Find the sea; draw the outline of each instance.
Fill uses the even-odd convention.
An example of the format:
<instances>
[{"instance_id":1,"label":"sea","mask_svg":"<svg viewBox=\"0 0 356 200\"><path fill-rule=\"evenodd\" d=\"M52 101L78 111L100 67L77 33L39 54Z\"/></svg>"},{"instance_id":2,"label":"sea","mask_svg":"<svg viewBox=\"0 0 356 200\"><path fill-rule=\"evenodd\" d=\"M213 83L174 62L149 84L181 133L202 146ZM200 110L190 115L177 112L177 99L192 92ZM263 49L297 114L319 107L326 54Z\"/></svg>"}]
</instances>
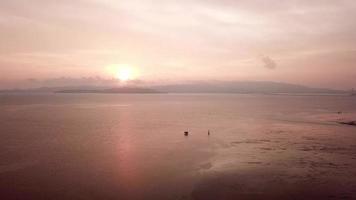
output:
<instances>
[{"instance_id":1,"label":"sea","mask_svg":"<svg viewBox=\"0 0 356 200\"><path fill-rule=\"evenodd\" d=\"M283 199L356 199L356 127L338 123L342 121L356 120L356 97L340 95L205 94L35 94L0 94L0 199L73 199L168 200Z\"/></svg>"}]
</instances>

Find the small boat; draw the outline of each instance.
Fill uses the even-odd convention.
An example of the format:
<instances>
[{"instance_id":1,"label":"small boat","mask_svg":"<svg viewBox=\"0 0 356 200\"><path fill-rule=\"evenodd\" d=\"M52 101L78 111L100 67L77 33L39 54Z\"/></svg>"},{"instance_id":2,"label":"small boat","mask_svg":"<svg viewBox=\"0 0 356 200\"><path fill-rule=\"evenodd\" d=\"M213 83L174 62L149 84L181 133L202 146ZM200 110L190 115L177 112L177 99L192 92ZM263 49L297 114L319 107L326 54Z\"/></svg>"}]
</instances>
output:
<instances>
[{"instance_id":1,"label":"small boat","mask_svg":"<svg viewBox=\"0 0 356 200\"><path fill-rule=\"evenodd\" d=\"M189 132L187 131L185 131L184 134L186 136L188 136Z\"/></svg>"}]
</instances>

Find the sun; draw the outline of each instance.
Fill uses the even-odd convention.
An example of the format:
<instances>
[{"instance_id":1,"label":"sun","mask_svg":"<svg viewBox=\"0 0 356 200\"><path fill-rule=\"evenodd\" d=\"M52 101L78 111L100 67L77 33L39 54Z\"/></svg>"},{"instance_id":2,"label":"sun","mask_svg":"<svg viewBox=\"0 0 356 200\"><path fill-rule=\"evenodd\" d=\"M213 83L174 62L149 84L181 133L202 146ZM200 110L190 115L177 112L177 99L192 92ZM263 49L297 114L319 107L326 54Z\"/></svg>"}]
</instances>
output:
<instances>
[{"instance_id":1,"label":"sun","mask_svg":"<svg viewBox=\"0 0 356 200\"><path fill-rule=\"evenodd\" d=\"M117 74L117 78L121 81L125 81L123 82L133 79L133 72L131 68L127 66L124 67L119 69Z\"/></svg>"},{"instance_id":2,"label":"sun","mask_svg":"<svg viewBox=\"0 0 356 200\"><path fill-rule=\"evenodd\" d=\"M113 77L118 80L122 83L128 82L128 81L137 79L138 78L140 74L137 68L133 67L132 65L126 64L114 64L107 66L107 74L112 77Z\"/></svg>"}]
</instances>

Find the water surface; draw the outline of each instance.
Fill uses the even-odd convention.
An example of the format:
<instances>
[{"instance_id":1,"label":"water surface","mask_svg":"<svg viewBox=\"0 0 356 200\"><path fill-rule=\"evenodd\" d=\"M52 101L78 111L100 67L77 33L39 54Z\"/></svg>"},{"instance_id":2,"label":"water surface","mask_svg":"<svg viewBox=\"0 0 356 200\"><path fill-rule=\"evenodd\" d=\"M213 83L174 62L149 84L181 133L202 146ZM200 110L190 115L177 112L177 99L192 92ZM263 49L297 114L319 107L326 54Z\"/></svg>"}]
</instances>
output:
<instances>
[{"instance_id":1,"label":"water surface","mask_svg":"<svg viewBox=\"0 0 356 200\"><path fill-rule=\"evenodd\" d=\"M1 199L177 199L356 199L356 128L336 123L340 118L353 116L356 111L356 98L344 96L303 96L269 95L203 94L164 94L142 95L92 94L42 94L8 95L2 94L0 99L0 193ZM190 133L187 138L183 134L187 129Z\"/></svg>"}]
</instances>

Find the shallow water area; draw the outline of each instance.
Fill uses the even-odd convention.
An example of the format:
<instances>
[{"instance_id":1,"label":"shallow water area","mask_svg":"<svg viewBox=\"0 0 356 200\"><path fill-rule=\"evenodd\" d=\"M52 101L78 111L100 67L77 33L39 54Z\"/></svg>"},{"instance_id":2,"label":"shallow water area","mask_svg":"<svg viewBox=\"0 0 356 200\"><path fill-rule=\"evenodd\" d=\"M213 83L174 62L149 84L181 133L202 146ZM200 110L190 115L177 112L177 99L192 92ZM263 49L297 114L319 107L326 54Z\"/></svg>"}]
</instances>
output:
<instances>
[{"instance_id":1,"label":"shallow water area","mask_svg":"<svg viewBox=\"0 0 356 200\"><path fill-rule=\"evenodd\" d=\"M341 115L336 112L342 111L342 116L352 118L356 112L356 98L342 96L295 96L273 95L197 94L116 95L112 94L53 94L11 95L1 94L0 99L0 137L1 141L0 162L0 195L6 199L262 199L356 199L356 127L338 124L336 119ZM189 136L184 136L184 131L189 131Z\"/></svg>"}]
</instances>

